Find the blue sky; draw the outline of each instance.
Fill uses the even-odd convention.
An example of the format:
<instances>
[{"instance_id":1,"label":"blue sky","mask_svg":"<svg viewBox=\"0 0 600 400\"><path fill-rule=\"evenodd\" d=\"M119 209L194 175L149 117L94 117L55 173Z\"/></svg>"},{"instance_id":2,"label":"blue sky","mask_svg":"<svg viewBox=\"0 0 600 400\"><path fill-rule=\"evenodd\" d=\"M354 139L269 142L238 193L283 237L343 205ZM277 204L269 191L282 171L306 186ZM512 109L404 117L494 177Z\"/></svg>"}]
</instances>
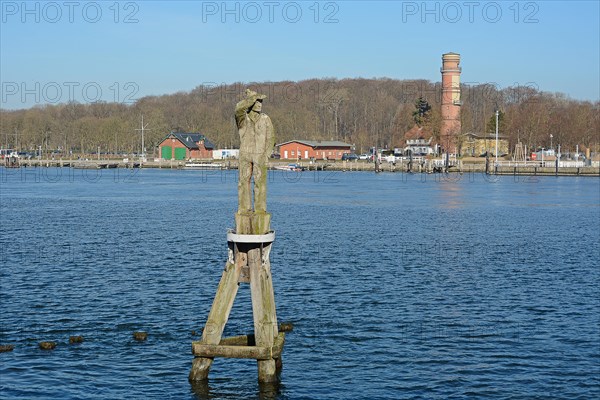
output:
<instances>
[{"instance_id":1,"label":"blue sky","mask_svg":"<svg viewBox=\"0 0 600 400\"><path fill-rule=\"evenodd\" d=\"M340 78L379 78L440 80L441 54L451 51L461 53L462 81L468 83L495 83L498 87L531 86L547 92L561 92L574 99L600 100L600 1L465 1L447 2L391 1L370 2L360 1L266 1L244 2L200 1L120 1L26 2L1 0L0 61L1 107L7 109L27 108L39 104L63 102L73 99L82 102L98 100L129 102L144 96L188 91L201 84L217 84L239 82L297 80L328 77Z\"/></svg>"}]
</instances>

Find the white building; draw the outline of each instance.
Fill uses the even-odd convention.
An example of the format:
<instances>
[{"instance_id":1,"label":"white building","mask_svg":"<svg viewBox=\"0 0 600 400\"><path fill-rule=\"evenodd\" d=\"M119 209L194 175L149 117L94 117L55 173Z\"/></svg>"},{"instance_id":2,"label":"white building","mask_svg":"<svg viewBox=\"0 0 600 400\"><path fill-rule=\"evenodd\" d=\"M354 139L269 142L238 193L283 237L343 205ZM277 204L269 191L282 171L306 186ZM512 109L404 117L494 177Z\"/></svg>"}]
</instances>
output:
<instances>
[{"instance_id":1,"label":"white building","mask_svg":"<svg viewBox=\"0 0 600 400\"><path fill-rule=\"evenodd\" d=\"M404 134L404 142L406 146L404 147L403 152L406 155L410 153L414 156L424 156L438 153L438 146L433 143L433 135L429 129L427 129L416 125Z\"/></svg>"},{"instance_id":2,"label":"white building","mask_svg":"<svg viewBox=\"0 0 600 400\"><path fill-rule=\"evenodd\" d=\"M436 150L431 146L432 138L427 139L420 138L418 139L409 139L405 141L407 145L404 149L404 154L408 154L409 150L413 155L428 155L435 154Z\"/></svg>"},{"instance_id":3,"label":"white building","mask_svg":"<svg viewBox=\"0 0 600 400\"><path fill-rule=\"evenodd\" d=\"M239 157L239 149L216 149L218 150L213 150L213 159L217 160L234 159L238 159Z\"/></svg>"}]
</instances>

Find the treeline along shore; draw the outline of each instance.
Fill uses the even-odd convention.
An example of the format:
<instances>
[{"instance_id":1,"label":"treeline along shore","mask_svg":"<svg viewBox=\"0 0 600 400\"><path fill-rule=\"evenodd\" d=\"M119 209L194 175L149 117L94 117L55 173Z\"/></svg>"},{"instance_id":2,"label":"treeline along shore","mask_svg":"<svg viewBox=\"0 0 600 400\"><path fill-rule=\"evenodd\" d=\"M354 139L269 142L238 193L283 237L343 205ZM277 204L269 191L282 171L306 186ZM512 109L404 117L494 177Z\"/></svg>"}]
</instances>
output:
<instances>
[{"instance_id":1,"label":"treeline along shore","mask_svg":"<svg viewBox=\"0 0 600 400\"><path fill-rule=\"evenodd\" d=\"M98 152L116 154L151 153L170 131L200 132L219 148L238 148L239 140L232 109L248 86L268 96L264 110L274 122L277 144L294 139L315 140L338 140L353 144L357 153L365 153L372 146L387 148L402 147L405 133L414 126L415 101L424 98L431 107L425 122L436 143L440 141L441 111L441 84L424 80L360 79L315 79L299 81L217 84L202 84L190 91L166 95L143 97L129 104L100 102L85 104L73 102L63 104L43 105L21 110L0 110L0 143L5 147L48 154L59 148L63 154L94 154ZM600 151L598 133L600 129L600 102L574 100L562 94L543 92L533 84L501 88L491 83L461 84L461 117L462 133L490 134L495 127L492 122L496 109L501 110L500 135L508 140L511 151L519 141L529 149L561 145L563 153L589 148L593 152ZM140 122L142 115L147 126L145 133L145 151L141 151Z\"/></svg>"}]
</instances>

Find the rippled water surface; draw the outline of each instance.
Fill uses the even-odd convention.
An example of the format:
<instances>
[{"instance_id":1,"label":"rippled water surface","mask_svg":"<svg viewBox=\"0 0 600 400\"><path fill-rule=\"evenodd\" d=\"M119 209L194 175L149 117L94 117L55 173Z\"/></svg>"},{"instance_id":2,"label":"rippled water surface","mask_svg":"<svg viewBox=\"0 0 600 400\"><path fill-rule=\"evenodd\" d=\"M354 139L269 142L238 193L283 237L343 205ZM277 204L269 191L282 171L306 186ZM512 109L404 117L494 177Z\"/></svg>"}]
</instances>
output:
<instances>
[{"instance_id":1,"label":"rippled water surface","mask_svg":"<svg viewBox=\"0 0 600 400\"><path fill-rule=\"evenodd\" d=\"M227 255L226 229L232 227L237 200L235 172L148 170L134 171L47 169L0 170L1 229L0 234L0 344L13 344L14 351L0 354L0 397L13 399L120 398L186 399L191 398L387 399L408 398L600 398L600 187L598 178L554 177L487 178L481 175L425 175L307 172L289 175L279 171L270 175L268 204L277 236L271 257L279 321L292 321L296 328L287 337L283 355L284 367L279 388L258 387L256 361L216 359L208 386L191 387L186 378L191 364L191 343L205 322ZM253 329L248 285L241 286L225 335L243 334ZM59 343L54 351L38 350L41 339ZM148 331L148 341L134 342L132 331ZM83 335L84 343L69 345L70 335Z\"/></svg>"}]
</instances>

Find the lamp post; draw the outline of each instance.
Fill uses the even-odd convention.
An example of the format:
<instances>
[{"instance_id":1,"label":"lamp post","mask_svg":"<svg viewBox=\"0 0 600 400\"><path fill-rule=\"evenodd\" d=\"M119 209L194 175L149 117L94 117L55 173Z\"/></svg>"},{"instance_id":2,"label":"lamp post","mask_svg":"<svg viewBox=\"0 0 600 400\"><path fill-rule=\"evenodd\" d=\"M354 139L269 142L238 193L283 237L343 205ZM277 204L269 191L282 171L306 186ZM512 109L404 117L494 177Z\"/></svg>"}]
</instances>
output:
<instances>
[{"instance_id":1,"label":"lamp post","mask_svg":"<svg viewBox=\"0 0 600 400\"><path fill-rule=\"evenodd\" d=\"M496 122L495 139L495 165L497 168L498 164L498 126L499 114L499 110L496 110L495 114L496 118Z\"/></svg>"}]
</instances>

